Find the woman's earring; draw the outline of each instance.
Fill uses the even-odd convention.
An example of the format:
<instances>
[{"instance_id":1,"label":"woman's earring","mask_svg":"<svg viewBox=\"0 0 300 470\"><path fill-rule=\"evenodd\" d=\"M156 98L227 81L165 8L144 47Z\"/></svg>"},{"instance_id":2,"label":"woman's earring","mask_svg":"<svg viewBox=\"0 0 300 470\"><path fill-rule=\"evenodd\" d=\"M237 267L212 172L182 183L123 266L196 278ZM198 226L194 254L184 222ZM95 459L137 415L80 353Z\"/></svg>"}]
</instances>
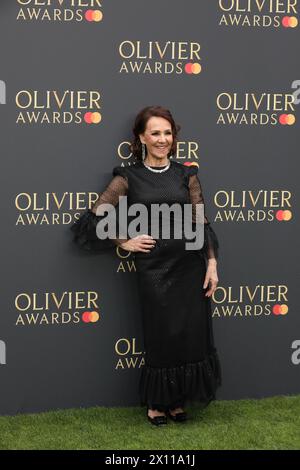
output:
<instances>
[{"instance_id":1,"label":"woman's earring","mask_svg":"<svg viewBox=\"0 0 300 470\"><path fill-rule=\"evenodd\" d=\"M142 143L142 160L145 160L145 155L146 157L145 152L145 144Z\"/></svg>"}]
</instances>

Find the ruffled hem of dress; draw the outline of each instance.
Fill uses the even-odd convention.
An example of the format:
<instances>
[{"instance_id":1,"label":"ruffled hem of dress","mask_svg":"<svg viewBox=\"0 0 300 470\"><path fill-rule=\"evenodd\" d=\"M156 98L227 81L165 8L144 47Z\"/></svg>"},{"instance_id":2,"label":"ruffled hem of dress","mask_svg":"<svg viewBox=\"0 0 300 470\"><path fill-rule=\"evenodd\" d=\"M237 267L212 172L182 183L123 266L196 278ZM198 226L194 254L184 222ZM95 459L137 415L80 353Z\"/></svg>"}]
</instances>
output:
<instances>
[{"instance_id":1,"label":"ruffled hem of dress","mask_svg":"<svg viewBox=\"0 0 300 470\"><path fill-rule=\"evenodd\" d=\"M106 250L112 248L116 246L114 242L110 239L98 239L96 231L97 224L101 218L101 216L96 216L90 209L86 209L81 215L74 223L70 228L74 235L73 240L74 243L81 248L87 251L101 251Z\"/></svg>"},{"instance_id":2,"label":"ruffled hem of dress","mask_svg":"<svg viewBox=\"0 0 300 470\"><path fill-rule=\"evenodd\" d=\"M208 259L212 256L210 256L210 252L216 260L219 256L219 242L216 234L214 230L211 226L210 222L206 222L205 224L204 222L204 241L202 249L201 249L204 256ZM194 221L192 224L193 231L196 231L196 224Z\"/></svg>"},{"instance_id":3,"label":"ruffled hem of dress","mask_svg":"<svg viewBox=\"0 0 300 470\"><path fill-rule=\"evenodd\" d=\"M221 369L219 358L216 350L214 350L203 360L174 367L166 368L156 368L145 365L142 370L139 384L140 402L140 406L146 406L163 411L185 405L188 403L197 402L202 405L203 408L208 405L211 401L216 399L216 390L222 384Z\"/></svg>"}]
</instances>

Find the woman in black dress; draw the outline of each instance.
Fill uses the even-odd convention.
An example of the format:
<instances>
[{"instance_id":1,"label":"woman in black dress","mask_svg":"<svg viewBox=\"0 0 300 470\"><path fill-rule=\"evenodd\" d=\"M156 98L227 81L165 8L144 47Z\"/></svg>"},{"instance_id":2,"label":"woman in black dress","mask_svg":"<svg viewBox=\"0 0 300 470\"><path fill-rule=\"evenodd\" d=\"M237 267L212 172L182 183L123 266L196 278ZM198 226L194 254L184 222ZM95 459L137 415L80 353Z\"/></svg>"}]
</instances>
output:
<instances>
[{"instance_id":1,"label":"woman in black dress","mask_svg":"<svg viewBox=\"0 0 300 470\"><path fill-rule=\"evenodd\" d=\"M196 401L204 407L215 399L216 390L221 384L221 368L214 342L211 313L211 297L218 283L217 269L218 239L204 214L204 244L201 249L185 250L186 239L164 238L151 236L151 219L148 233L129 238L100 240L96 233L97 223L104 217L100 210L106 202L116 207L121 196L127 196L128 206L138 202L150 209L152 204L192 204L194 228L197 221L196 205L204 202L197 166L187 166L170 159L176 152L178 131L181 127L176 125L169 110L158 106L142 109L136 117L133 132L132 152L137 161L132 165L127 167L116 166L113 170L113 178L91 209L86 210L72 227L75 242L88 250L95 250L118 245L123 249L133 253L137 275L144 335L145 364L141 372L139 387L140 403L147 406L147 417L153 425L167 424L167 416L178 423L187 420L187 413L184 408L188 402Z\"/></svg>"}]
</instances>

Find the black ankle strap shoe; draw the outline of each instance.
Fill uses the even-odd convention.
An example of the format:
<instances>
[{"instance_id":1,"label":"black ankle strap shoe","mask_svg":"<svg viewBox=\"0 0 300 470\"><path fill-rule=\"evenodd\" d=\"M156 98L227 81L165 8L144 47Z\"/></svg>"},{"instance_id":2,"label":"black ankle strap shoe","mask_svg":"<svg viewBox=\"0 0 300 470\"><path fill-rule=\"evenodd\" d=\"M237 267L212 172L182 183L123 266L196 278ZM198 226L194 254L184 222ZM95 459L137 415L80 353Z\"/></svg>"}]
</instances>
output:
<instances>
[{"instance_id":1,"label":"black ankle strap shoe","mask_svg":"<svg viewBox=\"0 0 300 470\"><path fill-rule=\"evenodd\" d=\"M148 415L148 408L147 411L147 417L151 424L158 426L167 424L167 417L165 416L156 416L152 418Z\"/></svg>"},{"instance_id":2,"label":"black ankle strap shoe","mask_svg":"<svg viewBox=\"0 0 300 470\"><path fill-rule=\"evenodd\" d=\"M174 415L171 414L169 410L168 413L169 418L176 422L185 422L187 419L187 412L181 412L177 413Z\"/></svg>"}]
</instances>

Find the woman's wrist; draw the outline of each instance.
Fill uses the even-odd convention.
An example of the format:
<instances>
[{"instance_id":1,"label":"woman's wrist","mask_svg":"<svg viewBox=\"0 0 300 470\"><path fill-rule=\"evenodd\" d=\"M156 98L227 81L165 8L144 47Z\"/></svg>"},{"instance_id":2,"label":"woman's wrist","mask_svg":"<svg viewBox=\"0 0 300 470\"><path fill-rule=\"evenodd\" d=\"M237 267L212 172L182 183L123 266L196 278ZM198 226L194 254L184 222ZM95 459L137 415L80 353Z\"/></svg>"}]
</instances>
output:
<instances>
[{"instance_id":1,"label":"woman's wrist","mask_svg":"<svg viewBox=\"0 0 300 470\"><path fill-rule=\"evenodd\" d=\"M217 262L216 258L209 258L208 260L208 264L214 266L218 265L217 264Z\"/></svg>"},{"instance_id":2,"label":"woman's wrist","mask_svg":"<svg viewBox=\"0 0 300 470\"><path fill-rule=\"evenodd\" d=\"M122 247L122 245L126 244L128 241L128 239L114 239L115 243L119 246Z\"/></svg>"}]
</instances>

